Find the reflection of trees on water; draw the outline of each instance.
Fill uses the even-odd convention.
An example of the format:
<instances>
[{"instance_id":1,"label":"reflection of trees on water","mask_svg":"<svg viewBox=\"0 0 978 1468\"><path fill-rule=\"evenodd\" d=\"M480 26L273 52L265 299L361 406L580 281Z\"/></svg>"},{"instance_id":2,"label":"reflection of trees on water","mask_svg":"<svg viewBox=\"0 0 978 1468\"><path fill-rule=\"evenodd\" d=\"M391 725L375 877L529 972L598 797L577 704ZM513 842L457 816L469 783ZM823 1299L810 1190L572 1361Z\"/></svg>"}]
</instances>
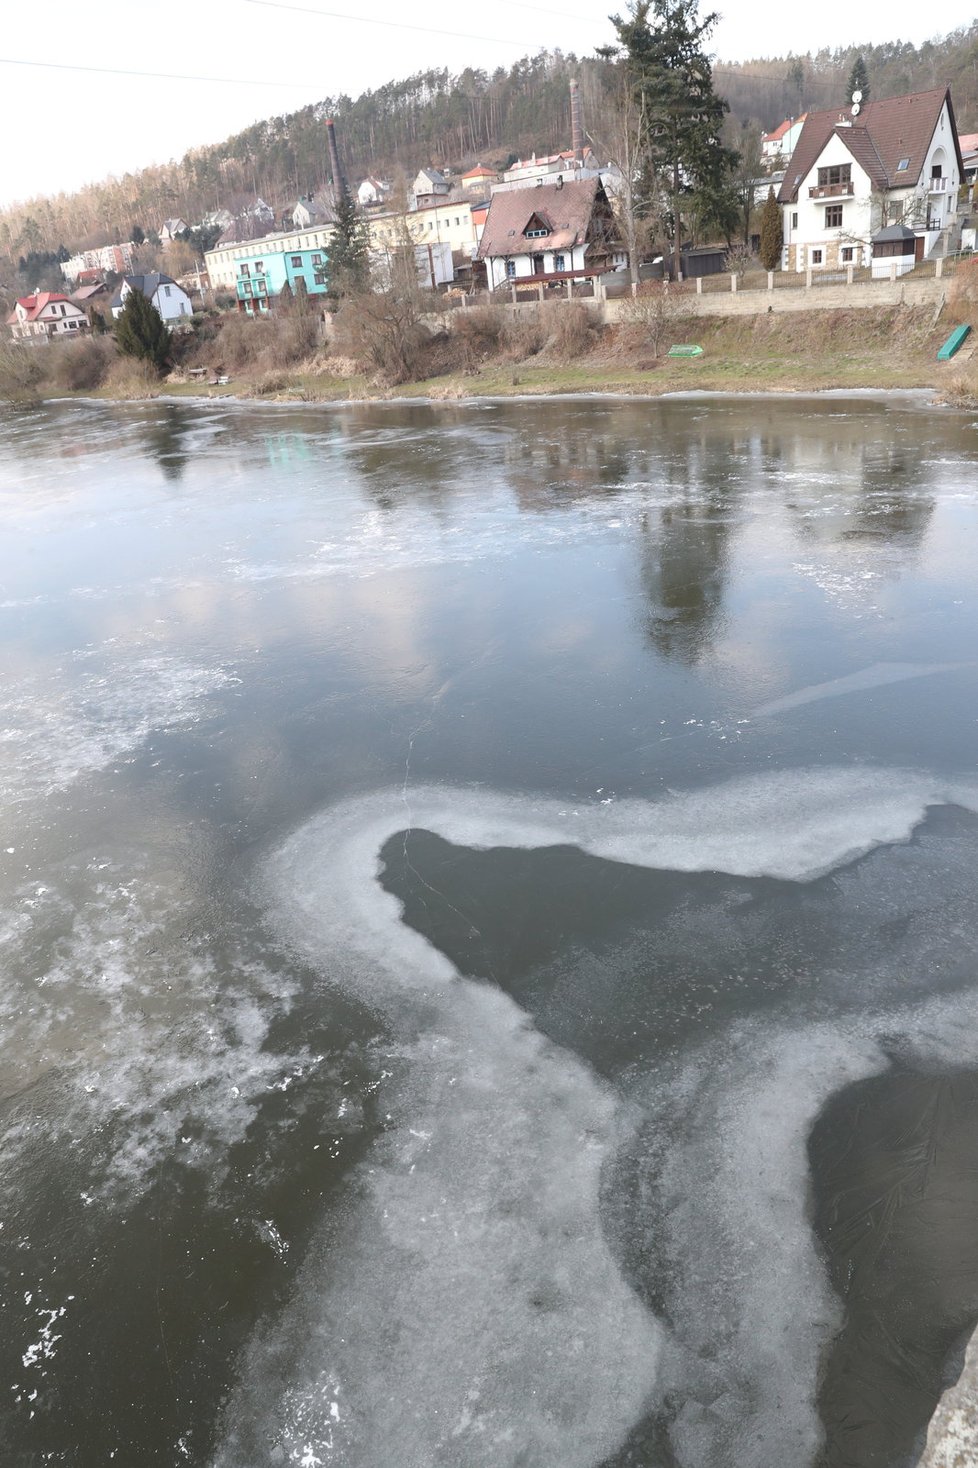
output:
<instances>
[{"instance_id":1,"label":"reflection of trees on water","mask_svg":"<svg viewBox=\"0 0 978 1468\"><path fill-rule=\"evenodd\" d=\"M647 609L645 625L651 643L662 656L694 664L708 651L722 621L730 533L744 484L754 481L750 435L733 433L719 439L703 422L700 431L673 445L659 467L666 480L670 501L645 512L641 520L640 573Z\"/></svg>"},{"instance_id":2,"label":"reflection of trees on water","mask_svg":"<svg viewBox=\"0 0 978 1468\"><path fill-rule=\"evenodd\" d=\"M645 621L646 631L657 653L687 663L697 663L708 650L721 624L730 522L710 499L677 504L641 517L640 575L648 608Z\"/></svg>"},{"instance_id":3,"label":"reflection of trees on water","mask_svg":"<svg viewBox=\"0 0 978 1468\"><path fill-rule=\"evenodd\" d=\"M156 409L152 422L147 425L144 440L147 451L158 462L165 477L176 482L181 479L186 468L189 456L187 440L193 427L193 413L176 404L163 404Z\"/></svg>"}]
</instances>

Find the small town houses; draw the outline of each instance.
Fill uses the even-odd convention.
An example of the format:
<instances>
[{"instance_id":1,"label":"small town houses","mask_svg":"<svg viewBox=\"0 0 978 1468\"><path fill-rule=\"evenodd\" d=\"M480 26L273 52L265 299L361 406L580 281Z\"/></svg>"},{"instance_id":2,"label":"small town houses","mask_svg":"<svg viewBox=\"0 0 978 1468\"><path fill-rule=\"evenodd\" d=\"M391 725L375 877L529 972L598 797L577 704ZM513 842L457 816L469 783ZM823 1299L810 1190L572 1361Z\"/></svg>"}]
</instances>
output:
<instances>
[{"instance_id":1,"label":"small town houses","mask_svg":"<svg viewBox=\"0 0 978 1468\"><path fill-rule=\"evenodd\" d=\"M964 172L950 93L946 87L811 113L806 118L778 195L783 213L783 269L823 271L872 264L875 274L902 273L926 257L950 252L958 247L957 199Z\"/></svg>"}]
</instances>

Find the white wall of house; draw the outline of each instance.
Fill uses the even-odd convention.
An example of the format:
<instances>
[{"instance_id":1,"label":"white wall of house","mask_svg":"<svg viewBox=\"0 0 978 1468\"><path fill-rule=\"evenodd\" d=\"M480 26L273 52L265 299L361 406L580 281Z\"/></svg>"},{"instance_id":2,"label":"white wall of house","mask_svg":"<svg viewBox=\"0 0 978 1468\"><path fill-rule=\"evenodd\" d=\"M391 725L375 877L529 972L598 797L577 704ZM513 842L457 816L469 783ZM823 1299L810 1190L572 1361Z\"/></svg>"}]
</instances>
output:
<instances>
[{"instance_id":1,"label":"white wall of house","mask_svg":"<svg viewBox=\"0 0 978 1468\"><path fill-rule=\"evenodd\" d=\"M839 135L832 135L812 169L799 183L797 202L785 206L783 234L785 248L796 245L795 268L800 271L810 268L836 270L848 263L861 265L869 262L870 238L874 231L871 205L872 185L868 175L852 155ZM851 166L852 193L811 198L811 190L818 190L819 168L847 164ZM842 212L841 225L826 223L827 209L841 207ZM851 260L840 258L840 251L853 250Z\"/></svg>"},{"instance_id":2,"label":"white wall of house","mask_svg":"<svg viewBox=\"0 0 978 1468\"><path fill-rule=\"evenodd\" d=\"M492 290L508 283L518 283L540 273L534 269L533 255L524 255L487 257L486 262L488 288ZM586 268L586 244L558 251L546 250L540 252L543 256L543 274L549 274L564 271L579 271Z\"/></svg>"},{"instance_id":3,"label":"white wall of house","mask_svg":"<svg viewBox=\"0 0 978 1468\"><path fill-rule=\"evenodd\" d=\"M188 294L174 282L160 284L151 298L151 302L164 322L168 323L183 318L189 318L194 311ZM124 281L120 290L123 305L113 309L113 316L118 317L121 313L126 299L133 289Z\"/></svg>"}]
</instances>

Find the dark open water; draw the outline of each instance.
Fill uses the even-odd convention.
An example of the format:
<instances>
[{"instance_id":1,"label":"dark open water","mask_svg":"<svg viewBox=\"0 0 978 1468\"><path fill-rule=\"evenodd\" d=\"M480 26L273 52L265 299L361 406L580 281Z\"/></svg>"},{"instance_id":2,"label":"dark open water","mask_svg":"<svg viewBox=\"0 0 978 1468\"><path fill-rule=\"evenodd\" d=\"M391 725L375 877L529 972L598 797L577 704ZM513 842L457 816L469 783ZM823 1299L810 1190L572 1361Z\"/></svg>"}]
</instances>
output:
<instances>
[{"instance_id":1,"label":"dark open water","mask_svg":"<svg viewBox=\"0 0 978 1468\"><path fill-rule=\"evenodd\" d=\"M0 422L0 1463L415 1468L899 1468L916 1462L929 1418L978 1319L978 424L914 400L582 400L300 409L211 404L63 405Z\"/></svg>"}]
</instances>

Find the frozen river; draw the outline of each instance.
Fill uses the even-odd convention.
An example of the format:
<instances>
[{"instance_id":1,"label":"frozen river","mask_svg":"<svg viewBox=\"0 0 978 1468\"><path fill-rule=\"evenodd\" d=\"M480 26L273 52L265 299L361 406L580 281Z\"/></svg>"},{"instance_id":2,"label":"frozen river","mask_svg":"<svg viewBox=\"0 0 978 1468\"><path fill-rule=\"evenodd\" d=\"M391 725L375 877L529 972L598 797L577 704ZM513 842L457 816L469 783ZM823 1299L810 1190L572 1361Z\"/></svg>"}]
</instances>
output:
<instances>
[{"instance_id":1,"label":"frozen river","mask_svg":"<svg viewBox=\"0 0 978 1468\"><path fill-rule=\"evenodd\" d=\"M0 1464L135 1468L912 1468L978 1318L978 424L916 398L549 400L441 405L62 404L0 422Z\"/></svg>"}]
</instances>

